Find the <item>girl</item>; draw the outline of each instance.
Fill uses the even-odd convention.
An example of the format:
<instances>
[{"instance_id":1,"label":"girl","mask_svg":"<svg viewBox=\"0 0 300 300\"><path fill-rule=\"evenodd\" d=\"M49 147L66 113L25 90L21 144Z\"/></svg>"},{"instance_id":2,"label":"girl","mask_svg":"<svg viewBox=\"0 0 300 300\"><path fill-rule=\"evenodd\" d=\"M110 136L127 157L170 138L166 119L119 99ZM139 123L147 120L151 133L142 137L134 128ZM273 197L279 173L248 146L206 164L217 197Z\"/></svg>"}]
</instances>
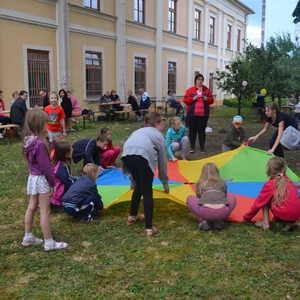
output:
<instances>
[{"instance_id":1,"label":"girl","mask_svg":"<svg viewBox=\"0 0 300 300\"><path fill-rule=\"evenodd\" d=\"M182 149L182 151L181 155L183 160L186 160L186 155L188 147L188 138L185 134L186 131L185 126L181 125L181 122L179 117L175 116L169 119L169 128L166 135L166 148L171 160L173 161L177 161L178 159L174 157L174 152L179 150Z\"/></svg>"},{"instance_id":2,"label":"girl","mask_svg":"<svg viewBox=\"0 0 300 300\"><path fill-rule=\"evenodd\" d=\"M46 106L44 110L47 114L49 119L47 123L47 128L50 139L51 144L57 136L63 136L65 139L66 135L65 120L66 116L62 107L58 105L58 97L55 91L49 93L49 97L50 105Z\"/></svg>"},{"instance_id":3,"label":"girl","mask_svg":"<svg viewBox=\"0 0 300 300\"><path fill-rule=\"evenodd\" d=\"M283 149L280 143L281 137L282 139L283 132L287 127L291 126L298 129L296 119L280 111L276 103L271 102L266 105L266 109L265 113L267 117L266 122L264 127L258 134L250 138L247 140L255 142L257 138L267 132L271 124L278 129L274 134L270 142L269 146L270 150L267 152L269 155L274 153L275 156L284 157Z\"/></svg>"},{"instance_id":4,"label":"girl","mask_svg":"<svg viewBox=\"0 0 300 300\"><path fill-rule=\"evenodd\" d=\"M205 231L210 230L212 226L216 229L221 229L225 227L223 220L229 216L236 206L236 198L232 195L227 195L227 187L225 182L220 177L219 169L217 167L214 163L208 163L203 166L202 172L195 186L196 190L196 196L192 195L188 196L186 202L191 212L199 219L198 228Z\"/></svg>"},{"instance_id":5,"label":"girl","mask_svg":"<svg viewBox=\"0 0 300 300\"><path fill-rule=\"evenodd\" d=\"M271 210L275 218L274 219L291 222L296 222L300 216L300 201L298 197L297 189L293 182L286 175L286 165L284 159L280 157L272 157L267 164L267 173L269 180L264 185L254 203L248 212L243 217L243 222L249 222L262 208L263 216L263 220L255 222L255 225L264 229L269 229L269 209Z\"/></svg>"},{"instance_id":6,"label":"girl","mask_svg":"<svg viewBox=\"0 0 300 300\"><path fill-rule=\"evenodd\" d=\"M43 243L43 240L35 237L32 232L34 214L40 206L40 222L44 237L44 250L48 251L66 248L69 244L61 242L57 242L52 239L50 224L50 197L54 191L55 181L53 170L49 156L49 147L46 138L47 134L46 125L48 118L47 114L41 110L37 109L33 109L28 111L26 115L23 138L22 142L23 148L23 154L28 164L30 173L27 185L27 194L30 195L30 199L25 216L25 235L22 242L22 246L38 245Z\"/></svg>"},{"instance_id":7,"label":"girl","mask_svg":"<svg viewBox=\"0 0 300 300\"><path fill-rule=\"evenodd\" d=\"M110 128L102 128L100 132L101 135L106 135L108 139L108 143L106 147L102 149L101 148L101 152L100 156L102 161L102 167L105 168L114 168L115 166L115 162L117 158L121 151L121 147L117 146L113 146L113 143L111 139L111 131L108 129Z\"/></svg>"},{"instance_id":8,"label":"girl","mask_svg":"<svg viewBox=\"0 0 300 300\"><path fill-rule=\"evenodd\" d=\"M130 214L126 221L130 225L134 224L139 221L145 220L146 236L151 237L157 232L157 228L152 225L153 211L153 198L152 183L156 166L158 163L159 178L163 184L164 192L169 193L168 177L167 172L165 139L161 132L163 131L165 118L156 112L152 112L146 115L143 127L133 132L125 143L122 156L123 168L123 172L126 177L130 172L131 187L133 190L130 209ZM138 214L138 208L142 195L143 199L145 215L141 214Z\"/></svg>"},{"instance_id":9,"label":"girl","mask_svg":"<svg viewBox=\"0 0 300 300\"><path fill-rule=\"evenodd\" d=\"M61 106L63 109L66 116L65 123L67 132L68 131L75 131L72 127L70 120L70 119L72 116L72 103L70 99L67 95L67 93L65 89L60 89L59 92L59 96L61 99Z\"/></svg>"},{"instance_id":10,"label":"girl","mask_svg":"<svg viewBox=\"0 0 300 300\"><path fill-rule=\"evenodd\" d=\"M51 197L51 204L61 207L62 206L61 199L62 197L74 182L77 181L77 178L71 176L71 169L70 167L73 149L69 143L65 141L61 141L56 143L55 144L54 154L52 158L52 162L55 178L55 190Z\"/></svg>"}]
</instances>

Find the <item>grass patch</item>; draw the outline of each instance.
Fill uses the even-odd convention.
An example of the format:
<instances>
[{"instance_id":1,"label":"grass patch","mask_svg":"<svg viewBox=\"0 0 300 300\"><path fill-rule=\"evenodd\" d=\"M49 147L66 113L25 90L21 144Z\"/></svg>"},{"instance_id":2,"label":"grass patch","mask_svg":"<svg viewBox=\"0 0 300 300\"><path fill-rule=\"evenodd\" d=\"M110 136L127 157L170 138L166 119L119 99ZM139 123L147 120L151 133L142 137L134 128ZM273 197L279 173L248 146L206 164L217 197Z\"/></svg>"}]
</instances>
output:
<instances>
[{"instance_id":1,"label":"grass patch","mask_svg":"<svg viewBox=\"0 0 300 300\"><path fill-rule=\"evenodd\" d=\"M177 203L164 199L155 200L154 223L160 230L154 238L146 238L143 223L126 227L126 220L129 208L129 202L119 203L109 208L101 220L88 224L73 222L71 217L64 214L51 214L51 222L54 239L68 242L70 247L61 251L45 253L42 246L24 248L20 244L24 231L24 216L28 201L26 190L28 168L21 155L21 138L0 140L0 160L1 190L0 213L0 283L1 299L197 299L299 299L300 272L298 263L300 254L300 237L299 230L290 233L282 231L282 225L272 225L271 231L264 231L256 228L251 224L227 222L227 227L224 231L202 232L196 229L196 221L186 207ZM90 128L70 133L66 139L72 143L81 138L95 138L101 127L108 126L112 132L114 143L122 146L131 132L141 125L137 122L97 122L91 124ZM220 129L227 129L236 110L232 108L215 108L208 125L213 128L213 133L207 135L206 157L220 153L224 133L219 133ZM245 121L243 125L248 136L254 135L262 128L264 124L252 122L252 111L244 107L242 115ZM298 174L297 162L300 152L286 152L286 159L290 168ZM271 127L268 133L259 139L253 146L267 150L269 140L274 131ZM38 238L42 236L37 212L34 225L34 231ZM73 164L73 174L78 176L81 166ZM188 159L199 159L199 150ZM120 159L116 165L121 166Z\"/></svg>"}]
</instances>

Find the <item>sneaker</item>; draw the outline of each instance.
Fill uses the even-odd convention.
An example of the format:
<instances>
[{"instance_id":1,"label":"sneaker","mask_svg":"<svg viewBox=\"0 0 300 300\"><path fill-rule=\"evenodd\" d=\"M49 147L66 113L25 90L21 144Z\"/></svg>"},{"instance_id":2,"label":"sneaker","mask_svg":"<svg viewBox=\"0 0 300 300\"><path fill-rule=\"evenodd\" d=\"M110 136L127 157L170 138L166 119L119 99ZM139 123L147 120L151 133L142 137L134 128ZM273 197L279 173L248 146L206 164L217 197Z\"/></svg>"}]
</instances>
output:
<instances>
[{"instance_id":1,"label":"sneaker","mask_svg":"<svg viewBox=\"0 0 300 300\"><path fill-rule=\"evenodd\" d=\"M205 220L202 220L201 222L200 220L197 227L202 230L205 231L207 231L211 229L211 225Z\"/></svg>"},{"instance_id":2,"label":"sneaker","mask_svg":"<svg viewBox=\"0 0 300 300\"><path fill-rule=\"evenodd\" d=\"M137 121L143 121L143 116L141 115L138 119L137 117Z\"/></svg>"},{"instance_id":3,"label":"sneaker","mask_svg":"<svg viewBox=\"0 0 300 300\"><path fill-rule=\"evenodd\" d=\"M69 246L68 245L68 244L63 242L59 242L53 241L54 242L50 245L44 245L44 251L49 252L47 251L51 251L63 249Z\"/></svg>"},{"instance_id":4,"label":"sneaker","mask_svg":"<svg viewBox=\"0 0 300 300\"><path fill-rule=\"evenodd\" d=\"M213 223L214 230L215 229L221 229L225 228L225 224L224 221L217 221Z\"/></svg>"},{"instance_id":5,"label":"sneaker","mask_svg":"<svg viewBox=\"0 0 300 300\"><path fill-rule=\"evenodd\" d=\"M191 148L190 153L195 153L195 151L196 150L192 149Z\"/></svg>"},{"instance_id":6,"label":"sneaker","mask_svg":"<svg viewBox=\"0 0 300 300\"><path fill-rule=\"evenodd\" d=\"M81 222L86 223L93 222L91 221L96 220L96 217L91 217L87 219L83 218L82 217Z\"/></svg>"},{"instance_id":7,"label":"sneaker","mask_svg":"<svg viewBox=\"0 0 300 300\"><path fill-rule=\"evenodd\" d=\"M0 138L4 138L2 133L0 133Z\"/></svg>"},{"instance_id":8,"label":"sneaker","mask_svg":"<svg viewBox=\"0 0 300 300\"><path fill-rule=\"evenodd\" d=\"M263 220L260 220L255 222L255 226L266 230L267 229L269 229L269 225L266 225Z\"/></svg>"},{"instance_id":9,"label":"sneaker","mask_svg":"<svg viewBox=\"0 0 300 300\"><path fill-rule=\"evenodd\" d=\"M200 152L201 154L205 154L205 150L203 149L201 149Z\"/></svg>"},{"instance_id":10,"label":"sneaker","mask_svg":"<svg viewBox=\"0 0 300 300\"><path fill-rule=\"evenodd\" d=\"M24 236L22 243L21 242L22 246L27 246L25 247L32 245L39 245L43 243L43 240L35 237L34 236L30 238L25 238Z\"/></svg>"}]
</instances>

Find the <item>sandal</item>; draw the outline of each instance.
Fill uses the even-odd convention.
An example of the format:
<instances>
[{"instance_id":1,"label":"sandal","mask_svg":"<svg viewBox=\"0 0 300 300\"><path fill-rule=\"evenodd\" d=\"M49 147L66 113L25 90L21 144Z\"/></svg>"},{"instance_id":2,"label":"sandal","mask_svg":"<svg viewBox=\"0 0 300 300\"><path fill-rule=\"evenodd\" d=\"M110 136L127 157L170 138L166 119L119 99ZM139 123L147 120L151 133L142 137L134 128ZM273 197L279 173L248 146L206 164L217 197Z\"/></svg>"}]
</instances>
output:
<instances>
[{"instance_id":1,"label":"sandal","mask_svg":"<svg viewBox=\"0 0 300 300\"><path fill-rule=\"evenodd\" d=\"M155 234L157 233L157 228L154 226L153 225L151 229L146 229L146 235L147 237L151 237Z\"/></svg>"},{"instance_id":2,"label":"sandal","mask_svg":"<svg viewBox=\"0 0 300 300\"><path fill-rule=\"evenodd\" d=\"M269 229L270 226L265 224L263 220L258 220L260 221L255 222L255 226L261 228L265 229L263 230Z\"/></svg>"},{"instance_id":3,"label":"sandal","mask_svg":"<svg viewBox=\"0 0 300 300\"><path fill-rule=\"evenodd\" d=\"M51 251L63 249L68 247L68 244L63 242L59 242L53 241L54 242L50 245L49 246L45 244L44 247L44 251L49 252L47 251Z\"/></svg>"},{"instance_id":4,"label":"sandal","mask_svg":"<svg viewBox=\"0 0 300 300\"><path fill-rule=\"evenodd\" d=\"M129 216L127 219L127 223L128 225L132 225L136 223L136 222L143 221L145 218L144 214L139 214L135 216Z\"/></svg>"}]
</instances>

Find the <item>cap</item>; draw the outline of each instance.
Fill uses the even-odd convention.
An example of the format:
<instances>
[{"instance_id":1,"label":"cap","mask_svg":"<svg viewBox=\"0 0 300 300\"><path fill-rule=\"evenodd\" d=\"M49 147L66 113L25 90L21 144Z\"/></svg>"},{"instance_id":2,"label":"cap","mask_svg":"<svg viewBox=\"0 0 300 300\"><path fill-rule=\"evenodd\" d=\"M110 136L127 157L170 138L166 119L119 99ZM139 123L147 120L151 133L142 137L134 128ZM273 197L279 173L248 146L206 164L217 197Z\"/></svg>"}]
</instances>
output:
<instances>
[{"instance_id":1,"label":"cap","mask_svg":"<svg viewBox=\"0 0 300 300\"><path fill-rule=\"evenodd\" d=\"M242 124L243 122L243 118L239 115L237 115L233 117L233 124Z\"/></svg>"}]
</instances>

